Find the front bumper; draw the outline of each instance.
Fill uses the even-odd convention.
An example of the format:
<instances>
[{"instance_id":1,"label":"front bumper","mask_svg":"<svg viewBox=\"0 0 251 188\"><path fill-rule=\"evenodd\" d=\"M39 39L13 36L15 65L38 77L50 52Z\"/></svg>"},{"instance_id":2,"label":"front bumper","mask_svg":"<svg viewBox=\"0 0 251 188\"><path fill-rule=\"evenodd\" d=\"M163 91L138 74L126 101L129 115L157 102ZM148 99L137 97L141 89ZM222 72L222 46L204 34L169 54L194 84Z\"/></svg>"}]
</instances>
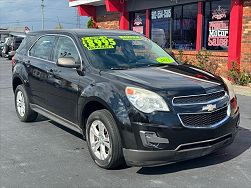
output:
<instances>
[{"instance_id":1,"label":"front bumper","mask_svg":"<svg viewBox=\"0 0 251 188\"><path fill-rule=\"evenodd\" d=\"M183 127L177 119L171 118L167 121L168 125L146 124L138 124L133 126L136 145L129 145L132 147L124 147L123 151L124 155L126 161L129 166L154 166L177 162L199 157L209 154L220 148L225 147L232 143L236 134L238 130L238 126L240 122L240 118L239 110L219 126L217 127L205 129L194 129Z\"/></svg>"},{"instance_id":2,"label":"front bumper","mask_svg":"<svg viewBox=\"0 0 251 188\"><path fill-rule=\"evenodd\" d=\"M132 166L155 166L167 164L182 161L204 156L211 153L220 148L226 147L227 146L233 142L235 136L237 131L236 132L213 139L204 141L185 144L181 145L174 150L161 150L155 151L143 150L123 149L124 155L127 165Z\"/></svg>"}]
</instances>

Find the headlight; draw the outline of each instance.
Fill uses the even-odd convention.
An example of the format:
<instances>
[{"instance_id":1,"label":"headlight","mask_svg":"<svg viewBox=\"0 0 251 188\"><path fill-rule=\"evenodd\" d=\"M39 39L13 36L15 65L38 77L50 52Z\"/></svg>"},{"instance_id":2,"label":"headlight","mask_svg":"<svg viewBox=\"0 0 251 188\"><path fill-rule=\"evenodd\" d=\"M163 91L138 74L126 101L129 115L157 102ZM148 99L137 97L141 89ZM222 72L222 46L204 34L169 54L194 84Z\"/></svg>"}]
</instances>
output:
<instances>
[{"instance_id":1,"label":"headlight","mask_svg":"<svg viewBox=\"0 0 251 188\"><path fill-rule=\"evenodd\" d=\"M230 81L225 78L222 77L222 78L228 89L228 93L229 93L230 100L234 98L235 97L235 93L233 87L233 86Z\"/></svg>"},{"instance_id":2,"label":"headlight","mask_svg":"<svg viewBox=\"0 0 251 188\"><path fill-rule=\"evenodd\" d=\"M155 93L151 91L139 88L131 87L126 87L126 88L125 92L128 99L134 107L141 111L145 113L151 113L155 111L169 111L169 109L166 103L162 97Z\"/></svg>"}]
</instances>

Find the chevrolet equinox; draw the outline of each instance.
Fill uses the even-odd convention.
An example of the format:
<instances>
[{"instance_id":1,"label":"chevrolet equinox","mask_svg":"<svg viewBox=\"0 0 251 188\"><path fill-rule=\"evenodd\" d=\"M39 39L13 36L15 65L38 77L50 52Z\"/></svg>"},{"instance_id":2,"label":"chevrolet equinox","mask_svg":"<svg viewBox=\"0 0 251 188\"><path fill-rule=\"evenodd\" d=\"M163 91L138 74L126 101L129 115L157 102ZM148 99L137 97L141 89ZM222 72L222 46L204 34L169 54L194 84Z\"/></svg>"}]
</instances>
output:
<instances>
[{"instance_id":1,"label":"chevrolet equinox","mask_svg":"<svg viewBox=\"0 0 251 188\"><path fill-rule=\"evenodd\" d=\"M232 143L237 132L240 116L236 98L231 83L227 80L200 69L194 66L177 62L175 58L146 37L131 31L84 29L86 30L54 30L30 32L21 44L12 60L13 79L12 84L15 95L15 106L18 118L23 122L34 121L39 114L81 133L87 142L90 155L97 165L107 169L115 168L125 163L130 166L150 166L161 165L199 157L209 154Z\"/></svg>"}]
</instances>

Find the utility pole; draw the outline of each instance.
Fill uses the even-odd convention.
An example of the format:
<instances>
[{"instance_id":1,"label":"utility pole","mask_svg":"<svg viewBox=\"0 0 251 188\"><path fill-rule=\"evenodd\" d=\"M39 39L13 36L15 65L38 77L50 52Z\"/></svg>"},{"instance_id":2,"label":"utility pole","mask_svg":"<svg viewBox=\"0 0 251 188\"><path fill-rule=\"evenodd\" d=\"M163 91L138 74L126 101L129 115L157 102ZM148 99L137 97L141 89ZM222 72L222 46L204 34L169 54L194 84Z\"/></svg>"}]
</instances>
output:
<instances>
[{"instance_id":1,"label":"utility pole","mask_svg":"<svg viewBox=\"0 0 251 188\"><path fill-rule=\"evenodd\" d=\"M45 5L44 4L44 0L41 0L41 6L42 20L42 30L44 30L44 9Z\"/></svg>"},{"instance_id":2,"label":"utility pole","mask_svg":"<svg viewBox=\"0 0 251 188\"><path fill-rule=\"evenodd\" d=\"M60 22L59 17L57 15L58 23L58 29L63 29L63 27Z\"/></svg>"},{"instance_id":3,"label":"utility pole","mask_svg":"<svg viewBox=\"0 0 251 188\"><path fill-rule=\"evenodd\" d=\"M80 18L77 8L76 11L76 28L80 28Z\"/></svg>"}]
</instances>

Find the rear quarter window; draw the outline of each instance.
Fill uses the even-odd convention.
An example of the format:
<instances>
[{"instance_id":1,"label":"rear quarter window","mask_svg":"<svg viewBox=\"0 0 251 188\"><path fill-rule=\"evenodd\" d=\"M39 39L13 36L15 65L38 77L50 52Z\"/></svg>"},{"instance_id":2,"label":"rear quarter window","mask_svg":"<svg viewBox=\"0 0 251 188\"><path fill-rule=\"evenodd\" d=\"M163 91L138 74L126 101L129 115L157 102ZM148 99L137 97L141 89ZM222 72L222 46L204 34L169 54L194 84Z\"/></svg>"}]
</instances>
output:
<instances>
[{"instance_id":1,"label":"rear quarter window","mask_svg":"<svg viewBox=\"0 0 251 188\"><path fill-rule=\"evenodd\" d=\"M23 55L26 54L29 48L32 44L33 40L34 42L35 36L26 36L22 41L17 50L15 51L18 53Z\"/></svg>"}]
</instances>

